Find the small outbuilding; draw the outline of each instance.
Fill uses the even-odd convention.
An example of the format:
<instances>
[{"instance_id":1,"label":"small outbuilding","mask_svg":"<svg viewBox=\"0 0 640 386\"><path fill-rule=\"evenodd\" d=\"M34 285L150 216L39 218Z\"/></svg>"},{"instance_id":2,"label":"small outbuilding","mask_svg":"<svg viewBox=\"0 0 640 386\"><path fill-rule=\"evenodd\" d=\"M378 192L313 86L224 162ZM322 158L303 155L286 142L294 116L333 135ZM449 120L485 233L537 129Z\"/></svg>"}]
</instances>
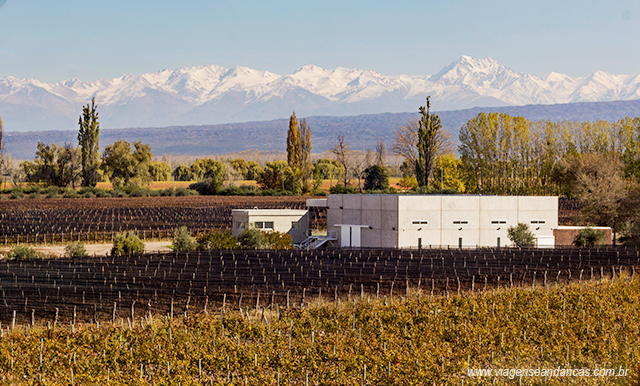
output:
<instances>
[{"instance_id":1,"label":"small outbuilding","mask_svg":"<svg viewBox=\"0 0 640 386\"><path fill-rule=\"evenodd\" d=\"M232 212L232 235L238 237L241 231L247 227L251 226L263 231L275 231L289 234L292 238L294 245L306 240L309 227L308 214L308 210L288 209L234 209Z\"/></svg>"}]
</instances>

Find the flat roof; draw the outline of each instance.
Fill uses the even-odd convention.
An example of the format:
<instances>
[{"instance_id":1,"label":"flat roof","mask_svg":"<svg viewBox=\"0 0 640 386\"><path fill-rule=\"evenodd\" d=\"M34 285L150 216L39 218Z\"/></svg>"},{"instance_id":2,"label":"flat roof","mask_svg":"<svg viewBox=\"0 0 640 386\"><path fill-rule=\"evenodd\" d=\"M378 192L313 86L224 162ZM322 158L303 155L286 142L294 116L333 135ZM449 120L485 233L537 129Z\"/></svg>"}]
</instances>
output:
<instances>
[{"instance_id":1,"label":"flat roof","mask_svg":"<svg viewBox=\"0 0 640 386\"><path fill-rule=\"evenodd\" d=\"M300 214L304 214L309 211L305 209L291 209L287 208L279 209L266 209L248 208L246 209L232 209L232 213L235 212L239 213L242 212L253 214L253 213L258 214L266 214L273 213L271 214L280 213L293 214L297 215Z\"/></svg>"},{"instance_id":2,"label":"flat roof","mask_svg":"<svg viewBox=\"0 0 640 386\"><path fill-rule=\"evenodd\" d=\"M536 196L528 195L492 195L470 194L409 194L411 193L403 194L362 194L358 193L354 194L344 193L338 194L328 194L336 196L338 195L347 196L385 196L408 197L560 197L556 195L534 195Z\"/></svg>"}]
</instances>

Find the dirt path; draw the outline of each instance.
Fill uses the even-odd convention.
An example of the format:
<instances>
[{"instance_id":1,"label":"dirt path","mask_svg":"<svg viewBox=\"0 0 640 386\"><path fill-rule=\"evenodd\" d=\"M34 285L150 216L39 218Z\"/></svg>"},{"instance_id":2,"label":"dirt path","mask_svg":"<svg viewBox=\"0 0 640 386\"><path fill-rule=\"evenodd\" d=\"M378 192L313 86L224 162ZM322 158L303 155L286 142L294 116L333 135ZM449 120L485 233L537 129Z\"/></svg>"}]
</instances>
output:
<instances>
[{"instance_id":1,"label":"dirt path","mask_svg":"<svg viewBox=\"0 0 640 386\"><path fill-rule=\"evenodd\" d=\"M161 241L157 242L145 242L145 252L149 253L152 252L170 252L172 249L168 247L171 245L171 241ZM89 255L108 255L112 247L112 244L86 244L85 249ZM61 245L53 245L51 246L35 246L35 250L44 255L56 256L60 256L64 255L65 246ZM10 248L0 248L0 253L5 254L9 252Z\"/></svg>"}]
</instances>

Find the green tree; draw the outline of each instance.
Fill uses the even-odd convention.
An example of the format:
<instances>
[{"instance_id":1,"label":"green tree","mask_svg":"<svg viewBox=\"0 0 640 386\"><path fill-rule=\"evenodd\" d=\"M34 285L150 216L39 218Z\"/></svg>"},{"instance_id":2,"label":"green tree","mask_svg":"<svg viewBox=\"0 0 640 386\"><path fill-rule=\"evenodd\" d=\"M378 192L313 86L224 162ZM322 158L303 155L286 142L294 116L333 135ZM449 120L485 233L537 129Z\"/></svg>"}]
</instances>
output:
<instances>
[{"instance_id":1,"label":"green tree","mask_svg":"<svg viewBox=\"0 0 640 386\"><path fill-rule=\"evenodd\" d=\"M416 163L416 175L419 186L428 186L429 179L437 149L437 134L441 127L441 122L439 116L430 113L430 101L428 96L426 106L421 106L419 109L422 115L419 121L418 138L418 159Z\"/></svg>"},{"instance_id":2,"label":"green tree","mask_svg":"<svg viewBox=\"0 0 640 386\"><path fill-rule=\"evenodd\" d=\"M5 172L7 168L7 161L5 155L4 131L2 118L0 118L0 189L4 188L4 182Z\"/></svg>"},{"instance_id":3,"label":"green tree","mask_svg":"<svg viewBox=\"0 0 640 386\"><path fill-rule=\"evenodd\" d=\"M65 187L74 182L78 176L79 167L77 150L69 144L60 147L55 144L45 144L39 141L37 145L36 157L33 162L27 160L21 164L28 182L43 184L47 186L52 186Z\"/></svg>"},{"instance_id":4,"label":"green tree","mask_svg":"<svg viewBox=\"0 0 640 386\"><path fill-rule=\"evenodd\" d=\"M150 180L149 167L152 157L150 146L138 141L134 143L134 150L127 141L119 140L112 145L107 146L102 157L102 168L111 181L114 188L126 187L133 189L148 186Z\"/></svg>"},{"instance_id":5,"label":"green tree","mask_svg":"<svg viewBox=\"0 0 640 386\"><path fill-rule=\"evenodd\" d=\"M509 240L514 244L519 247L531 247L535 245L535 237L526 223L519 223L515 226L510 226L507 231Z\"/></svg>"},{"instance_id":6,"label":"green tree","mask_svg":"<svg viewBox=\"0 0 640 386\"><path fill-rule=\"evenodd\" d=\"M191 168L188 166L181 164L174 169L173 174L174 180L179 181L192 181L196 178L195 177Z\"/></svg>"},{"instance_id":7,"label":"green tree","mask_svg":"<svg viewBox=\"0 0 640 386\"><path fill-rule=\"evenodd\" d=\"M302 164L302 157L301 140L299 124L294 111L290 118L289 127L287 135L287 163L292 172L293 184L292 191L298 194L302 194L302 176L303 172L301 168Z\"/></svg>"},{"instance_id":8,"label":"green tree","mask_svg":"<svg viewBox=\"0 0 640 386\"><path fill-rule=\"evenodd\" d=\"M286 162L282 161L274 161L266 164L257 180L258 185L263 189L273 189L278 190L291 191L294 187L295 180L293 172Z\"/></svg>"},{"instance_id":9,"label":"green tree","mask_svg":"<svg viewBox=\"0 0 640 386\"><path fill-rule=\"evenodd\" d=\"M242 175L243 180L256 180L258 177L261 171L260 165L254 161L247 161L244 159L235 159L229 161L233 168Z\"/></svg>"},{"instance_id":10,"label":"green tree","mask_svg":"<svg viewBox=\"0 0 640 386\"><path fill-rule=\"evenodd\" d=\"M225 173L224 168L224 163L221 161L208 158L204 158L196 160L191 166L191 169L196 180L202 181L214 178L214 179L218 179L222 178L220 185L224 182L224 175Z\"/></svg>"},{"instance_id":11,"label":"green tree","mask_svg":"<svg viewBox=\"0 0 640 386\"><path fill-rule=\"evenodd\" d=\"M378 165L372 165L364 170L365 179L364 184L364 190L385 190L389 188L389 179L388 174L385 168Z\"/></svg>"},{"instance_id":12,"label":"green tree","mask_svg":"<svg viewBox=\"0 0 640 386\"><path fill-rule=\"evenodd\" d=\"M82 186L88 186L95 187L100 178L99 167L99 127L97 107L95 103L95 98L92 98L91 105L88 104L83 107L82 114L79 119L79 126L78 141L81 152L82 180Z\"/></svg>"},{"instance_id":13,"label":"green tree","mask_svg":"<svg viewBox=\"0 0 640 386\"><path fill-rule=\"evenodd\" d=\"M320 159L314 162L314 169L313 173L314 183L314 189L318 189L321 185L324 180L332 180L339 179L344 173L344 168L338 161L330 159Z\"/></svg>"},{"instance_id":14,"label":"green tree","mask_svg":"<svg viewBox=\"0 0 640 386\"><path fill-rule=\"evenodd\" d=\"M452 152L441 156L437 158L433 174L433 184L437 189L444 190L454 190L463 194L466 191L464 179L464 173L462 169L462 163L460 159L456 157Z\"/></svg>"},{"instance_id":15,"label":"green tree","mask_svg":"<svg viewBox=\"0 0 640 386\"><path fill-rule=\"evenodd\" d=\"M313 172L313 166L311 162L311 154L312 148L311 135L312 137L311 129L305 118L303 118L300 127L300 166L299 166L301 175L303 191L307 193L310 189L309 182Z\"/></svg>"},{"instance_id":16,"label":"green tree","mask_svg":"<svg viewBox=\"0 0 640 386\"><path fill-rule=\"evenodd\" d=\"M148 168L150 177L152 181L171 181L171 169L170 165L166 162L155 161L151 161Z\"/></svg>"},{"instance_id":17,"label":"green tree","mask_svg":"<svg viewBox=\"0 0 640 386\"><path fill-rule=\"evenodd\" d=\"M294 174L299 172L299 168L301 159L300 134L298 121L294 111L290 118L289 127L287 135L287 162Z\"/></svg>"}]
</instances>

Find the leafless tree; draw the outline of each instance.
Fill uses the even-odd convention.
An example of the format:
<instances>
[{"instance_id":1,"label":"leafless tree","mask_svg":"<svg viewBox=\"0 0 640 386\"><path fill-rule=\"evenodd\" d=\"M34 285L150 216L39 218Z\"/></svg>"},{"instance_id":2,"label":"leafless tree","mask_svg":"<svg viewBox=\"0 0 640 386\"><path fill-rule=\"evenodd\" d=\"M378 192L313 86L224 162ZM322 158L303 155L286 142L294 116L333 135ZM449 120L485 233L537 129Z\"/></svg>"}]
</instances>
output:
<instances>
[{"instance_id":1,"label":"leafless tree","mask_svg":"<svg viewBox=\"0 0 640 386\"><path fill-rule=\"evenodd\" d=\"M418 139L419 119L415 118L397 129L395 133L395 142L392 149L394 154L402 156L409 161L414 167L418 159ZM445 130L438 130L436 134L436 156L453 152L454 145L450 133Z\"/></svg>"},{"instance_id":2,"label":"leafless tree","mask_svg":"<svg viewBox=\"0 0 640 386\"><path fill-rule=\"evenodd\" d=\"M386 163L386 150L384 142L381 138L378 138L376 146L375 155L375 163L376 165L381 167L385 167Z\"/></svg>"},{"instance_id":3,"label":"leafless tree","mask_svg":"<svg viewBox=\"0 0 640 386\"><path fill-rule=\"evenodd\" d=\"M350 163L351 156L351 152L350 145L346 141L344 135L338 135L337 140L331 150L330 150L334 155L337 161L343 166L345 170L343 178L344 178L343 182L345 187L348 183L351 170Z\"/></svg>"}]
</instances>

